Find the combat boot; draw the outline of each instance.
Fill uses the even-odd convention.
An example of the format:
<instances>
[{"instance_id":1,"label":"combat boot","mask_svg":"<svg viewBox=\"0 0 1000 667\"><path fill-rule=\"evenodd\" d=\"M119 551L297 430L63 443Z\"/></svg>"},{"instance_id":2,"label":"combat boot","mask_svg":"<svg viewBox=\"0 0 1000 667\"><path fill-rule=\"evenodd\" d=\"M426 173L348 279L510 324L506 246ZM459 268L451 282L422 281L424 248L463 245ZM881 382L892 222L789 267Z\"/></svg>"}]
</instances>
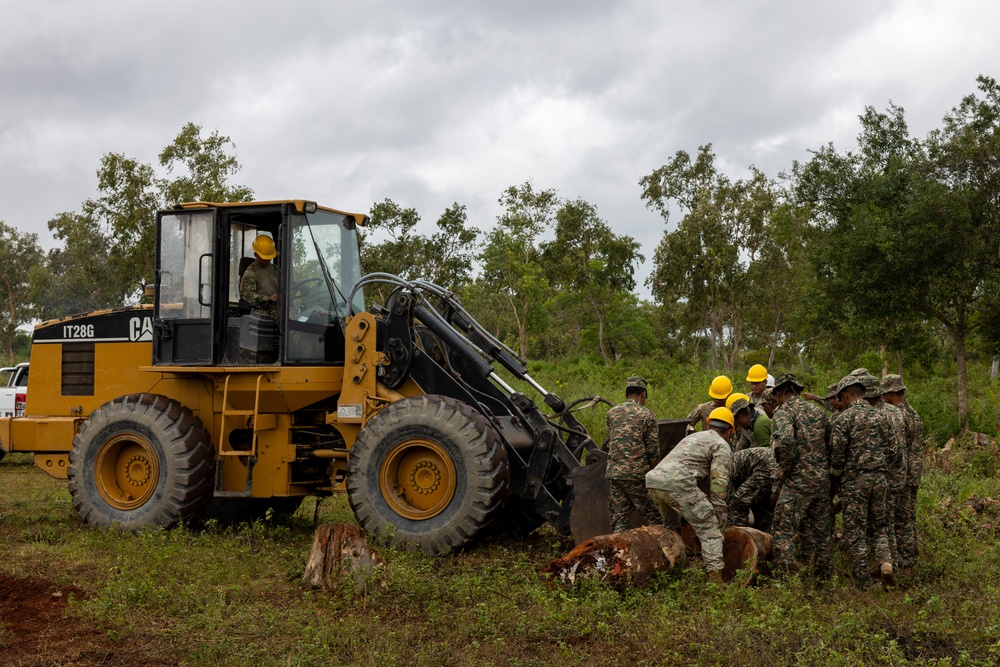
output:
<instances>
[{"instance_id":1,"label":"combat boot","mask_svg":"<svg viewBox=\"0 0 1000 667\"><path fill-rule=\"evenodd\" d=\"M896 587L896 578L894 573L892 564L889 562L882 562L880 568L880 573L884 590L889 590Z\"/></svg>"},{"instance_id":2,"label":"combat boot","mask_svg":"<svg viewBox=\"0 0 1000 667\"><path fill-rule=\"evenodd\" d=\"M721 587L725 585L725 583L723 579L721 570L712 570L707 572L707 577L708 581L716 585Z\"/></svg>"}]
</instances>

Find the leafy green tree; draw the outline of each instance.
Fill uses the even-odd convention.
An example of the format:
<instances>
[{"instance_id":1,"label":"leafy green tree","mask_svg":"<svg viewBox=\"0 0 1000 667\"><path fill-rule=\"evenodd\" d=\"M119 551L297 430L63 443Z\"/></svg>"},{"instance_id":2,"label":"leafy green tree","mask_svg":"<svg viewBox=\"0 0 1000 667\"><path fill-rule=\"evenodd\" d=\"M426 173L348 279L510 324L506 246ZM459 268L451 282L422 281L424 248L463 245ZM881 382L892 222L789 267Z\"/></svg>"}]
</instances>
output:
<instances>
[{"instance_id":1,"label":"leafy green tree","mask_svg":"<svg viewBox=\"0 0 1000 667\"><path fill-rule=\"evenodd\" d=\"M643 197L648 207L660 212L666 223L670 223L671 207L676 205L685 213L674 231L666 231L654 254L654 270L647 283L660 304L686 304L681 310L684 326L690 331L708 330L711 339L714 367L719 353L727 371L734 368L744 339L746 311L751 302L749 267L756 259L766 237L766 225L775 204L772 182L752 167L750 179L733 181L718 171L711 145L704 145L693 162L687 151L678 151L670 162L642 178Z\"/></svg>"},{"instance_id":2,"label":"leafy green tree","mask_svg":"<svg viewBox=\"0 0 1000 667\"><path fill-rule=\"evenodd\" d=\"M415 208L403 208L389 198L373 205L369 215L370 222L362 234L361 253L362 265L366 272L386 272L409 280L421 279L436 283L448 289L457 290L469 282L478 230L468 225L466 206L456 203L446 209L437 222L438 231L429 236L414 233L421 218ZM378 293L382 301L389 295L383 287ZM389 237L379 243L373 239L380 234Z\"/></svg>"},{"instance_id":3,"label":"leafy green tree","mask_svg":"<svg viewBox=\"0 0 1000 667\"><path fill-rule=\"evenodd\" d=\"M108 263L126 286L114 305L119 305L126 299L138 292L151 281L155 255L155 212L162 207L160 184L152 167L118 153L109 153L102 158L98 176L99 198L86 200L82 206L83 215L96 223L94 233L104 234L108 243ZM78 236L67 237L66 242L86 240Z\"/></svg>"},{"instance_id":4,"label":"leafy green tree","mask_svg":"<svg viewBox=\"0 0 1000 667\"><path fill-rule=\"evenodd\" d=\"M862 129L858 153L839 153L830 145L817 152L813 160L798 169L800 194L818 208L826 236L821 274L834 299L851 308L855 316L897 336L919 316L937 321L947 332L954 347L957 368L959 424L964 431L968 418L967 375L967 342L983 315L993 308L998 295L991 287L1000 268L1000 103L1000 88L992 78L978 77L979 93L967 96L944 117L943 126L921 140L910 137L902 108L892 106L883 114L869 107L861 118Z\"/></svg>"},{"instance_id":5,"label":"leafy green tree","mask_svg":"<svg viewBox=\"0 0 1000 667\"><path fill-rule=\"evenodd\" d=\"M91 217L78 213L63 213L48 222L48 226L56 240L61 242L61 246L48 251L45 262L34 267L31 279L36 315L44 320L120 304L124 298L134 287L124 282L116 268L108 259L110 255L109 238L102 234Z\"/></svg>"},{"instance_id":6,"label":"leafy green tree","mask_svg":"<svg viewBox=\"0 0 1000 667\"><path fill-rule=\"evenodd\" d=\"M635 288L634 272L636 263L643 260L638 243L632 237L616 235L598 215L595 207L582 199L563 203L555 215L555 240L542 244L542 259L549 269L552 283L561 287L571 294L582 299L589 305L598 327L597 343L605 364L610 365L613 358L606 343L605 330L609 316L616 303Z\"/></svg>"},{"instance_id":7,"label":"leafy green tree","mask_svg":"<svg viewBox=\"0 0 1000 667\"><path fill-rule=\"evenodd\" d=\"M552 226L554 213L560 202L555 190L537 191L529 180L519 186L511 186L498 198L505 211L497 219L497 225L488 235L480 256L482 264L482 279L496 297L504 301L509 315L513 318L518 350L521 356L526 358L528 354L529 326L541 306L550 295L550 287L542 261L538 239L541 233Z\"/></svg>"},{"instance_id":8,"label":"leafy green tree","mask_svg":"<svg viewBox=\"0 0 1000 667\"><path fill-rule=\"evenodd\" d=\"M188 123L160 155L160 164L169 173L180 167L184 172L173 178L159 177L154 167L118 152L103 155L98 172L98 197L84 201L81 213L62 213L48 224L62 247L49 254L46 276L36 271L36 281L52 286L53 294L39 297L40 306L47 314L56 315L56 308L83 309L119 306L140 294L143 287L151 281L155 255L155 212L167 204L182 201L245 201L253 195L251 189L228 182L239 171L239 162L228 152L233 146L230 139L215 132L203 140L200 125ZM96 257L102 259L99 267L92 259Z\"/></svg>"},{"instance_id":9,"label":"leafy green tree","mask_svg":"<svg viewBox=\"0 0 1000 667\"><path fill-rule=\"evenodd\" d=\"M18 327L34 319L34 311L31 300L33 294L30 277L35 269L43 260L44 256L39 244L37 234L22 232L0 220L0 304L0 344L7 352L11 364L15 361L14 341Z\"/></svg>"},{"instance_id":10,"label":"leafy green tree","mask_svg":"<svg viewBox=\"0 0 1000 667\"><path fill-rule=\"evenodd\" d=\"M813 277L804 242L810 235L808 209L794 204L782 198L768 213L765 233L761 234L759 245L754 248L754 260L749 263L747 276L752 304L747 308L747 322L751 331L770 348L767 365L769 369L774 367L777 351L786 333L796 340L804 340L805 314Z\"/></svg>"},{"instance_id":11,"label":"leafy green tree","mask_svg":"<svg viewBox=\"0 0 1000 667\"><path fill-rule=\"evenodd\" d=\"M253 191L248 187L231 183L230 179L237 175L241 167L236 157L228 152L236 147L229 137L214 131L206 138L201 138L202 126L189 122L181 130L172 143L159 154L159 163L170 175L180 166L184 173L171 179L164 179L161 184L162 200L168 204L195 201L218 202L252 201Z\"/></svg>"}]
</instances>

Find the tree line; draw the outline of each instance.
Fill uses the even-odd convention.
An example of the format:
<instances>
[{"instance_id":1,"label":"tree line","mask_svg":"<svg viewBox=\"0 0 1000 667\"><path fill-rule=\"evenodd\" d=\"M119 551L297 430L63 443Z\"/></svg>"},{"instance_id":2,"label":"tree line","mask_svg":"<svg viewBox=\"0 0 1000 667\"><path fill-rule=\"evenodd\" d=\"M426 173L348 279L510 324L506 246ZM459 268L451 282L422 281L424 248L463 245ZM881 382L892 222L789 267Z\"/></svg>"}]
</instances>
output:
<instances>
[{"instance_id":1,"label":"tree line","mask_svg":"<svg viewBox=\"0 0 1000 667\"><path fill-rule=\"evenodd\" d=\"M994 78L979 76L976 91L962 98L924 138L911 135L902 107L864 108L855 149L823 145L776 177L751 166L741 179L722 172L711 143L692 153L682 150L639 180L639 197L664 220L664 232L653 253L648 302L636 294L635 269L645 259L635 238L616 233L594 205L581 198L568 199L529 180L500 192L500 213L494 221L472 224L465 206L456 202L437 217L434 231L422 234L419 213L388 198L373 204L360 244L364 269L430 279L456 292L481 322L526 357L593 356L598 363L613 364L622 358L667 357L731 371L745 364L788 365L810 361L830 364L872 353L894 371L949 355L956 361L959 422L965 426L968 406L966 369L970 355L1000 355L1000 88ZM231 139L189 122L159 156L159 169L116 152L103 156L98 172L97 197L48 221L59 248L42 252L37 237L0 222L0 292L6 307L0 315L0 343L12 357L15 329L26 322L135 301L152 277L154 211L179 201L247 201L252 189L231 182L240 170Z\"/></svg>"}]
</instances>

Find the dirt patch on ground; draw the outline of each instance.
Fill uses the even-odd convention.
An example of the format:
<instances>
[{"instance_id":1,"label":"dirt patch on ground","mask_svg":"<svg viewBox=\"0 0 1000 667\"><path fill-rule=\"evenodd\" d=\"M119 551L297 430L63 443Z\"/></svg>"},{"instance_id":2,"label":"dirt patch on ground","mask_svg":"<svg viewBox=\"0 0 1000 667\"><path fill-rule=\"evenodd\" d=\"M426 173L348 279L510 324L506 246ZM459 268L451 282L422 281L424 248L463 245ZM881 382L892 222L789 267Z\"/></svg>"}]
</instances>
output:
<instances>
[{"instance_id":1,"label":"dirt patch on ground","mask_svg":"<svg viewBox=\"0 0 1000 667\"><path fill-rule=\"evenodd\" d=\"M57 664L78 667L104 666L111 667L169 666L177 663L152 657L133 646L111 644L103 633L95 627L65 615L69 598L83 599L85 593L76 586L61 586L43 579L16 578L0 575L0 664L11 667L39 667Z\"/></svg>"}]
</instances>

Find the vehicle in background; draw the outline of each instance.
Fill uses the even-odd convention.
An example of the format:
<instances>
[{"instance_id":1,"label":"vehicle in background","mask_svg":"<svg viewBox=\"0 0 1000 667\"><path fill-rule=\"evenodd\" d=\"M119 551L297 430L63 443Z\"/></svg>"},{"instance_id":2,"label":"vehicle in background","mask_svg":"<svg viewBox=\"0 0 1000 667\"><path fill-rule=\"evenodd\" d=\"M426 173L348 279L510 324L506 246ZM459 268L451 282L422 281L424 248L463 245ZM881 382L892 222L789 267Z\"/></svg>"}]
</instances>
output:
<instances>
[{"instance_id":1,"label":"vehicle in background","mask_svg":"<svg viewBox=\"0 0 1000 667\"><path fill-rule=\"evenodd\" d=\"M29 363L25 362L13 367L0 368L0 373L8 373L6 385L0 388L0 417L24 416L25 408L29 370Z\"/></svg>"}]
</instances>

